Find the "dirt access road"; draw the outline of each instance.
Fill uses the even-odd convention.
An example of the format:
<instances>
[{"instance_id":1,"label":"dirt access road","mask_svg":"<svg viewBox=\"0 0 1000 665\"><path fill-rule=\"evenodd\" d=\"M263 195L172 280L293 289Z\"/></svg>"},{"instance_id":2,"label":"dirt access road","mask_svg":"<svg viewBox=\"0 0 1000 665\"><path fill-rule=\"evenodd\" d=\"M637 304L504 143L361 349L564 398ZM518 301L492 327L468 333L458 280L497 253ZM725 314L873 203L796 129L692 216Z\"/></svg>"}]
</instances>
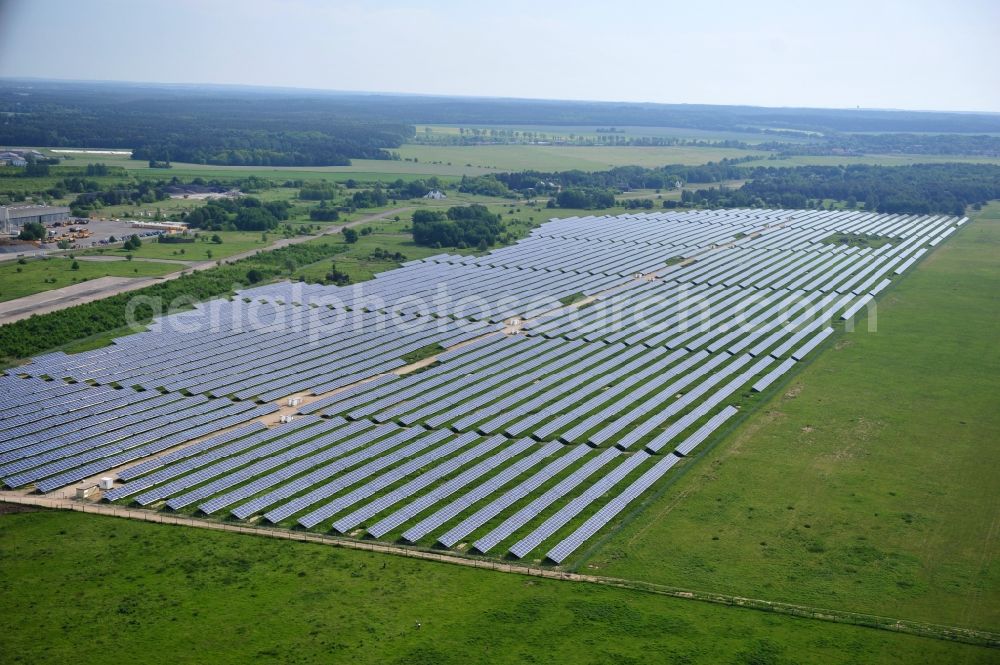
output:
<instances>
[{"instance_id":1,"label":"dirt access road","mask_svg":"<svg viewBox=\"0 0 1000 665\"><path fill-rule=\"evenodd\" d=\"M175 279L186 273L216 267L216 260L189 263L176 272L153 278L129 278L107 277L89 281L0 303L0 325L11 323L35 314L42 314L136 290L167 280ZM301 236L280 239L265 247L250 250L227 257L225 261L232 261L248 257L258 253L305 242L321 236L335 234L343 229L376 221L412 210L412 207L400 207L365 216L344 224L330 226L317 235Z\"/></svg>"}]
</instances>

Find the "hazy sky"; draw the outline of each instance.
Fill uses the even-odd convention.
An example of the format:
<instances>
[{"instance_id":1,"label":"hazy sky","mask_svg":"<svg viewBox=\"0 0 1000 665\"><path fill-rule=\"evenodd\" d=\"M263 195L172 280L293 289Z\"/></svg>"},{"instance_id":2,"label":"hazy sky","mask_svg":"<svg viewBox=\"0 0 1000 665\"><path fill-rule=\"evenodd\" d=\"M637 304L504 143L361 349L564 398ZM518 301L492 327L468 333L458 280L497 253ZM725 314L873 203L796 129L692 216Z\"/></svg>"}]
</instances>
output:
<instances>
[{"instance_id":1,"label":"hazy sky","mask_svg":"<svg viewBox=\"0 0 1000 665\"><path fill-rule=\"evenodd\" d=\"M831 107L852 107L1000 111L1000 0L738 0L617 0L507 0L487 2L472 0L285 1L243 0L0 0L0 77L228 83L351 90L539 98Z\"/></svg>"}]
</instances>

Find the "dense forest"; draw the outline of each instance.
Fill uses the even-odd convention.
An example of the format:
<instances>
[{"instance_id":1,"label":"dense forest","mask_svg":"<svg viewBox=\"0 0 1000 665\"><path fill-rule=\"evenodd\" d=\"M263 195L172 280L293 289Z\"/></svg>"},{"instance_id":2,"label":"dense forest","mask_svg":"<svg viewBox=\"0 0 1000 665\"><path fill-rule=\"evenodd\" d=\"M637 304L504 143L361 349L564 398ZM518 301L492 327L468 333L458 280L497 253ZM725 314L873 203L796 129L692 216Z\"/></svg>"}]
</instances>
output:
<instances>
[{"instance_id":1,"label":"dense forest","mask_svg":"<svg viewBox=\"0 0 1000 665\"><path fill-rule=\"evenodd\" d=\"M801 137L803 132L839 133L867 132L1000 133L1000 116L993 114L930 112L866 109L824 109L611 102L513 99L315 92L316 97L327 109L353 117L373 116L410 124L491 125L592 125L595 129L608 126L627 127L671 127L712 130L755 132L775 136L794 134ZM285 96L302 95L303 91L284 91Z\"/></svg>"},{"instance_id":2,"label":"dense forest","mask_svg":"<svg viewBox=\"0 0 1000 665\"><path fill-rule=\"evenodd\" d=\"M0 82L0 145L133 149L133 159L166 163L172 161L226 165L264 165L287 166L348 165L351 158L392 159L389 149L398 147L413 134L413 127L401 122L375 119L356 110L350 114L323 103L323 99L306 95L294 97L259 92L206 90L180 87L150 87L104 84L39 83L19 84Z\"/></svg>"},{"instance_id":3,"label":"dense forest","mask_svg":"<svg viewBox=\"0 0 1000 665\"><path fill-rule=\"evenodd\" d=\"M738 189L713 188L682 192L682 203L720 207L745 206L803 208L812 200L832 199L846 202L849 207L863 204L865 209L886 213L930 214L935 213L962 215L967 205L983 204L992 199L1000 198L1000 165L957 164L930 164L893 167L865 165L835 166L810 166L791 168L756 168L749 175L750 179Z\"/></svg>"},{"instance_id":4,"label":"dense forest","mask_svg":"<svg viewBox=\"0 0 1000 665\"><path fill-rule=\"evenodd\" d=\"M758 144L755 148L772 150L781 155L853 155L876 154L945 155L1000 157L1000 136L961 134L931 134L886 133L882 134L835 134L826 136L821 140L798 142L771 142Z\"/></svg>"}]
</instances>

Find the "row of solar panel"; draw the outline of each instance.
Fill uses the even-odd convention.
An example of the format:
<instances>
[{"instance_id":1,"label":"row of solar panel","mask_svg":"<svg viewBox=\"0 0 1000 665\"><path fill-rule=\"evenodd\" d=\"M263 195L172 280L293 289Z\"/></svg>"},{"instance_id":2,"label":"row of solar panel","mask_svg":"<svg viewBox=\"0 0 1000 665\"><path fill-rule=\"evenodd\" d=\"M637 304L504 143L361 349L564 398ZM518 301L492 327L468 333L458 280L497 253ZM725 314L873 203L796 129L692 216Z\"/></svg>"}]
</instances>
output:
<instances>
[{"instance_id":1,"label":"row of solar panel","mask_svg":"<svg viewBox=\"0 0 1000 665\"><path fill-rule=\"evenodd\" d=\"M330 528L343 533L360 526L377 538L409 526L401 536L413 543L454 523L438 540L451 547L506 511L511 515L476 541L475 548L484 553L528 526L532 530L509 547L513 555L523 557L656 457L643 452L625 455L616 449L597 451L585 446L563 446L557 443L539 444L530 439L511 440L501 436L482 438L474 434L457 434L367 423L312 419L264 432L245 431L239 453L230 441L217 440L218 455L209 446L187 459L140 475L107 495L108 500L124 499L143 491L136 499L143 505L166 499L168 508L181 509L201 500L200 509L210 514L232 506L232 515L245 519L277 504L264 516L275 523L296 515L301 526ZM687 453L725 418L716 417L695 434L701 438L686 445ZM545 511L570 494L575 498L542 521ZM616 505L635 492L634 483L608 503ZM545 493L525 503L531 494L546 484L552 487ZM664 466L657 462L639 480ZM583 524L592 529L593 517ZM283 505L280 500L295 497ZM249 504L235 505L250 498Z\"/></svg>"}]
</instances>

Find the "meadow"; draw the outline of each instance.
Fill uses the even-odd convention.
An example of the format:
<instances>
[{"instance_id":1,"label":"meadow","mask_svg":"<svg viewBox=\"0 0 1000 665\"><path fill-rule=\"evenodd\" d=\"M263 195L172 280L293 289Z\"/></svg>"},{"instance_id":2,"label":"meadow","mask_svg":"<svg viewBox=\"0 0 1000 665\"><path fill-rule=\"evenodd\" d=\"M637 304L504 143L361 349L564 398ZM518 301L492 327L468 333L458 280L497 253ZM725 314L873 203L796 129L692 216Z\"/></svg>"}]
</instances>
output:
<instances>
[{"instance_id":1,"label":"meadow","mask_svg":"<svg viewBox=\"0 0 1000 665\"><path fill-rule=\"evenodd\" d=\"M375 553L67 512L0 512L0 648L7 663L56 662L77 659L84 644L88 651L121 654L157 654L156 660L175 663L340 662L392 664L525 663L629 664L634 663L733 663L739 665L891 663L994 663L995 652L982 647L716 605L617 588L519 576Z\"/></svg>"},{"instance_id":2,"label":"meadow","mask_svg":"<svg viewBox=\"0 0 1000 665\"><path fill-rule=\"evenodd\" d=\"M152 238L143 239L140 248L131 251L120 248L104 248L87 250L86 254L96 254L123 257L130 254L137 259L149 258L185 261L195 261L218 260L243 252L268 246L281 236L275 233L265 234L259 232L222 231L218 232L200 232L193 243L161 243ZM212 242L212 236L219 236L221 243ZM175 265L174 270L182 268Z\"/></svg>"},{"instance_id":3,"label":"meadow","mask_svg":"<svg viewBox=\"0 0 1000 665\"><path fill-rule=\"evenodd\" d=\"M372 233L359 236L357 243L349 244L345 242L343 235L335 235L331 241L343 245L343 253L336 255L332 261L322 261L302 267L294 271L292 277L296 279L302 278L310 282L324 281L334 263L338 271L348 274L353 284L373 278L375 274L398 267L404 261L416 260L439 254L444 250L416 245L408 231L410 221L389 221L369 224ZM372 254L377 250L390 254L402 254L399 261L383 258ZM468 250L448 249L449 253L468 253Z\"/></svg>"},{"instance_id":4,"label":"meadow","mask_svg":"<svg viewBox=\"0 0 1000 665\"><path fill-rule=\"evenodd\" d=\"M190 211L205 204L205 200L186 198L169 198L163 200L135 205L125 204L106 206L94 211L94 216L105 219L112 219L143 220L152 221L158 214L165 217ZM65 205L69 205L77 195L69 194L66 198L58 202Z\"/></svg>"},{"instance_id":5,"label":"meadow","mask_svg":"<svg viewBox=\"0 0 1000 665\"><path fill-rule=\"evenodd\" d=\"M774 135L756 132L729 130L710 130L681 127L639 126L616 126L613 136L627 138L673 138L677 139L716 142L730 140L752 144L775 140ZM497 129L514 132L532 132L545 135L550 138L584 137L590 139L600 139L610 134L597 132L598 125L498 125L466 124L463 129L497 130ZM422 140L460 136L460 127L452 125L416 125L416 137ZM806 141L804 132L803 138L791 137L784 134L780 140L797 143Z\"/></svg>"},{"instance_id":6,"label":"meadow","mask_svg":"<svg viewBox=\"0 0 1000 665\"><path fill-rule=\"evenodd\" d=\"M446 146L406 144L397 150L401 157L417 160L422 167L435 162L463 166L467 169L487 169L494 172L532 170L543 171L563 171L568 170L601 171L620 166L632 165L648 167L655 167L671 164L699 165L727 158L750 156L766 157L769 153L731 148L678 146L646 147L539 145L502 145Z\"/></svg>"},{"instance_id":7,"label":"meadow","mask_svg":"<svg viewBox=\"0 0 1000 665\"><path fill-rule=\"evenodd\" d=\"M133 278L161 276L182 269L181 265L143 261L99 261L77 260L74 270L74 260L62 257L44 259L26 259L24 265L14 261L7 261L0 263L0 301L6 301L45 291L61 288L85 281L108 276Z\"/></svg>"},{"instance_id":8,"label":"meadow","mask_svg":"<svg viewBox=\"0 0 1000 665\"><path fill-rule=\"evenodd\" d=\"M994 444L1000 425L1000 347L996 342L1000 313L995 294L1000 290L1000 204L993 203L878 301L877 332L868 330L862 320L854 333L845 333L740 424L721 434L655 500L579 563L581 570L706 590L993 630L1000 628L1000 559L997 555L1000 485L996 481L1000 452Z\"/></svg>"}]
</instances>

